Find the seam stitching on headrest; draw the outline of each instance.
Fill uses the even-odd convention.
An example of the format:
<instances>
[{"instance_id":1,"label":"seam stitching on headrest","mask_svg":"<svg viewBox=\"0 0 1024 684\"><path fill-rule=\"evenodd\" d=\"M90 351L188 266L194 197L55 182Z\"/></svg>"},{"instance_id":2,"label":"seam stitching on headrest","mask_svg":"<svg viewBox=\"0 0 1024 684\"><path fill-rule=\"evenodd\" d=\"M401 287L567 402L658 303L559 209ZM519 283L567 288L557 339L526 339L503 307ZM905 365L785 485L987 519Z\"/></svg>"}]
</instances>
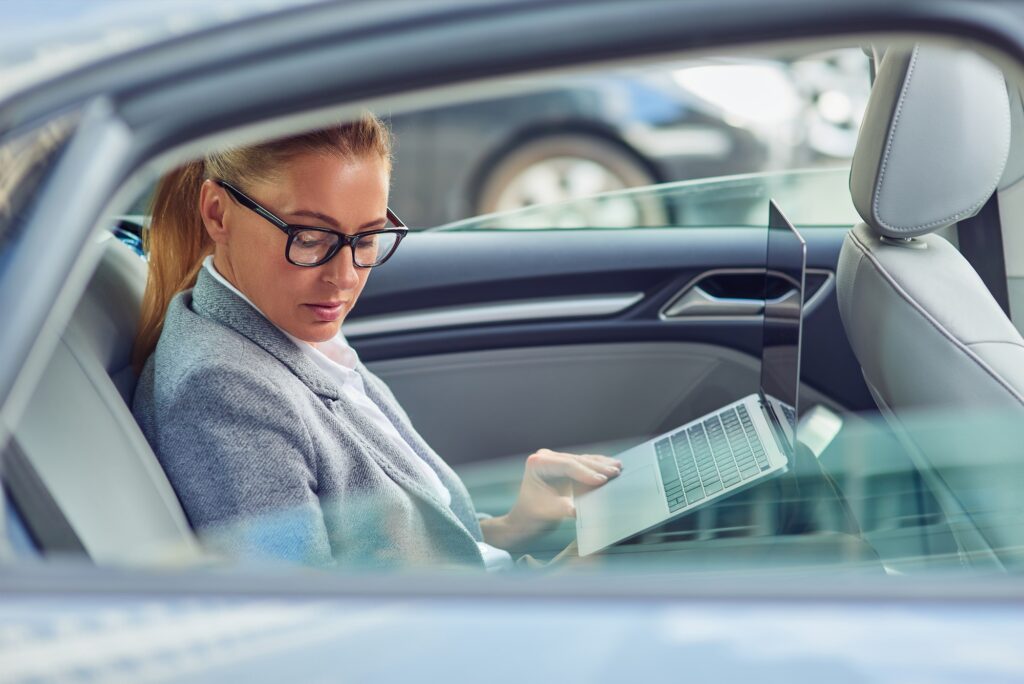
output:
<instances>
[{"instance_id":1,"label":"seam stitching on headrest","mask_svg":"<svg viewBox=\"0 0 1024 684\"><path fill-rule=\"evenodd\" d=\"M886 223L882 220L879 207L881 191L896 132L915 68L919 52L919 46L915 45L912 52L910 61L894 114L892 123L889 128L881 165L875 184L872 202L872 210L877 223L881 226L891 230L896 228Z\"/></svg>"},{"instance_id":2,"label":"seam stitching on headrest","mask_svg":"<svg viewBox=\"0 0 1024 684\"><path fill-rule=\"evenodd\" d=\"M875 185L872 207L877 224L885 229L897 232L917 231L954 223L961 217L971 215L979 209L998 189L998 185L1008 162L1009 154L1005 155L995 175L992 193L987 194L964 210L956 211L950 215L927 223L897 226L883 221L879 210L880 194L889 157L896 130L918 57L919 45L915 45L907 73L894 116L893 123L890 128L882 163ZM1008 107L1004 111L1004 125L1010 127L1010 113Z\"/></svg>"},{"instance_id":3,"label":"seam stitching on headrest","mask_svg":"<svg viewBox=\"0 0 1024 684\"><path fill-rule=\"evenodd\" d=\"M930 314L916 303L910 296L896 281L861 241L851 230L848 235L862 253L875 267L877 272L886 280L896 293L900 296L941 334L948 339L994 380L1012 395L1020 403L1024 406L1024 397L1014 388L1007 383L967 345L959 340Z\"/></svg>"}]
</instances>

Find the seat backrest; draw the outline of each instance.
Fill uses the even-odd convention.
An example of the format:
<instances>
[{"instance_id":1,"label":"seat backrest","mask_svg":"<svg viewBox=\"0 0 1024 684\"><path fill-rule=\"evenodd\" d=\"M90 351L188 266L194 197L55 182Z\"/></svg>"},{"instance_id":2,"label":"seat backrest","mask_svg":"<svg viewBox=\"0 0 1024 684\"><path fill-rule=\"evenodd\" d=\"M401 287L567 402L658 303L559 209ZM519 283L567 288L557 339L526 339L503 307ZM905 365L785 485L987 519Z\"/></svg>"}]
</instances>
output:
<instances>
[{"instance_id":1,"label":"seat backrest","mask_svg":"<svg viewBox=\"0 0 1024 684\"><path fill-rule=\"evenodd\" d=\"M135 378L130 362L147 270L145 261L118 240L105 234L101 239L102 257L14 434L21 450L92 559L99 563L124 563L189 562L199 557L199 548L174 492L129 409Z\"/></svg>"},{"instance_id":2,"label":"seat backrest","mask_svg":"<svg viewBox=\"0 0 1024 684\"><path fill-rule=\"evenodd\" d=\"M1024 400L1024 341L969 263L947 240L930 233L976 214L996 190L1009 153L1010 113L1006 85L1000 70L971 52L933 46L916 46L911 49L890 49L879 67L852 164L850 182L854 203L864 220L847 235L841 251L837 275L837 297L845 330L876 402L907 441L966 553L983 564L1017 562L1005 554L1024 540L1024 525L1006 526L1006 516L1020 507L1008 498L1024 490Z\"/></svg>"}]
</instances>

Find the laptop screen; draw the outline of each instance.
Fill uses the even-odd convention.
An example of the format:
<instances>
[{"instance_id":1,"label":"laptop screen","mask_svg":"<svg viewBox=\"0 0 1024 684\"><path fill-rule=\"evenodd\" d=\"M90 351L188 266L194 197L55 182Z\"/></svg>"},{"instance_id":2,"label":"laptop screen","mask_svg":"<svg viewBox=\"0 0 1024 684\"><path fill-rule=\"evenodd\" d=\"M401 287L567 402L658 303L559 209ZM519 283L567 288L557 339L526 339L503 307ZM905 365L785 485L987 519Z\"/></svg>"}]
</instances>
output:
<instances>
[{"instance_id":1,"label":"laptop screen","mask_svg":"<svg viewBox=\"0 0 1024 684\"><path fill-rule=\"evenodd\" d=\"M801 325L806 257L806 246L803 239L780 210L774 200L770 199L767 244L765 295L761 381L761 391L766 396L774 398L796 411L799 380Z\"/></svg>"}]
</instances>

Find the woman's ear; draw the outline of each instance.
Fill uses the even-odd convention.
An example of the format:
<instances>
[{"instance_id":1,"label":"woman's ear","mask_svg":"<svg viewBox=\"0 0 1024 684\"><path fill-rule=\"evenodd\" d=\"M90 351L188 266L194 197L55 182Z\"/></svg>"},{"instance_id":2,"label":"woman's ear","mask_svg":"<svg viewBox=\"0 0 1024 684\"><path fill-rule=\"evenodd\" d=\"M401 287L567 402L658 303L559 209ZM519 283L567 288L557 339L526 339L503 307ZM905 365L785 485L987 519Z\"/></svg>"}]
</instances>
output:
<instances>
[{"instance_id":1,"label":"woman's ear","mask_svg":"<svg viewBox=\"0 0 1024 684\"><path fill-rule=\"evenodd\" d=\"M224 221L227 200L226 191L207 178L201 185L199 200L199 212L207 232L214 243L219 244L226 244L229 236L229 231Z\"/></svg>"}]
</instances>

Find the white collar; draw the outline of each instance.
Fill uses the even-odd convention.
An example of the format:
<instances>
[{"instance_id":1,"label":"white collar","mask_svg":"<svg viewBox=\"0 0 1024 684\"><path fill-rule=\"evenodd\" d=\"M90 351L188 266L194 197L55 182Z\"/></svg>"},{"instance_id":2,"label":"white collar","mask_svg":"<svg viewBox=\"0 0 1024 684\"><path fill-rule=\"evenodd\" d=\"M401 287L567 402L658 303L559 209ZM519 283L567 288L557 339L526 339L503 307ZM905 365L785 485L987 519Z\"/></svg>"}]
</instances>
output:
<instances>
[{"instance_id":1,"label":"white collar","mask_svg":"<svg viewBox=\"0 0 1024 684\"><path fill-rule=\"evenodd\" d=\"M317 346L300 339L278 328L285 335L321 365L325 362L338 367L342 371L353 372L358 362L358 356L354 349L350 346L340 330L335 337L321 343ZM216 268L211 253L203 261L203 267L220 283L241 298L255 309L269 321L270 320L250 299L219 273Z\"/></svg>"}]
</instances>

